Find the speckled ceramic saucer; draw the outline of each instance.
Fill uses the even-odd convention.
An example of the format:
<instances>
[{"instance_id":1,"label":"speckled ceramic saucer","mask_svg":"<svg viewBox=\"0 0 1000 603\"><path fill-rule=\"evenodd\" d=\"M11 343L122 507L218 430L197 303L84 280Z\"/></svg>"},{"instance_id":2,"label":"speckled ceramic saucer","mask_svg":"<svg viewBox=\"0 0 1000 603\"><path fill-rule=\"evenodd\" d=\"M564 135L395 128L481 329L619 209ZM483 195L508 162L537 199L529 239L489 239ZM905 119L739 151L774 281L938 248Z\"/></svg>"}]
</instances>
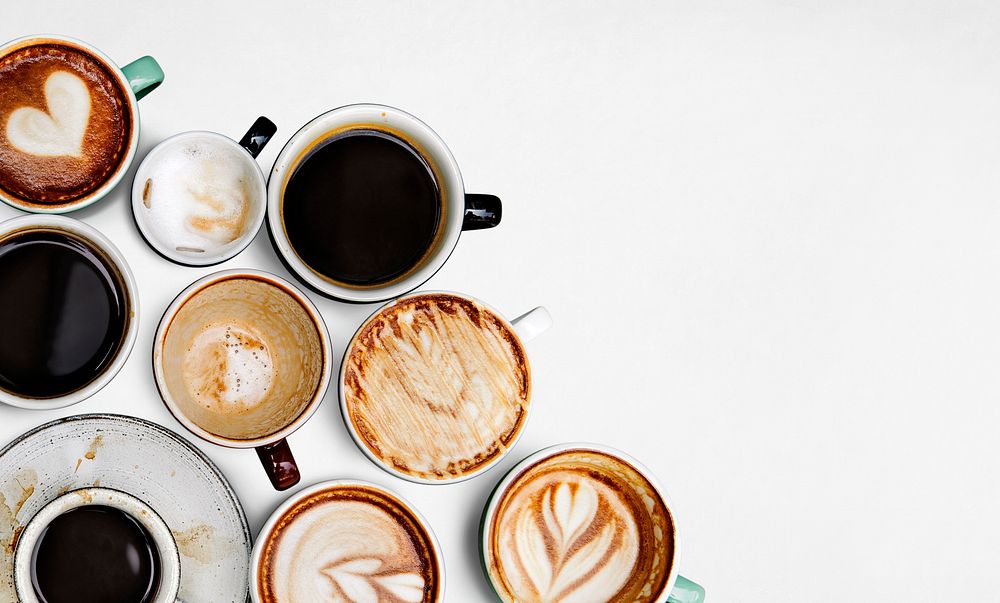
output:
<instances>
[{"instance_id":1,"label":"speckled ceramic saucer","mask_svg":"<svg viewBox=\"0 0 1000 603\"><path fill-rule=\"evenodd\" d=\"M15 601L11 562L16 541L24 525L47 503L67 491L90 486L101 486L121 490L145 502L161 516L173 534L181 555L181 581L179 599L187 603L245 603L248 595L247 578L252 541L243 509L226 479L207 457L172 431L149 421L121 415L91 414L59 419L27 432L0 451L0 588L0 601Z\"/></svg>"}]
</instances>

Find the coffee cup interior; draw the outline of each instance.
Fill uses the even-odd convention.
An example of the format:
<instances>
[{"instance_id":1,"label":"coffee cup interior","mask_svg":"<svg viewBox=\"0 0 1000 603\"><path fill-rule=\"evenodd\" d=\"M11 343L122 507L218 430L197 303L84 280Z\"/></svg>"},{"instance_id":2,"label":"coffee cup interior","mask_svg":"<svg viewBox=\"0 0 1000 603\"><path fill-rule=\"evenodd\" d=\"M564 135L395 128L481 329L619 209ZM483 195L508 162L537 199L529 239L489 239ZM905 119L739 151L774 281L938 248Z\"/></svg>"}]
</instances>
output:
<instances>
[{"instance_id":1,"label":"coffee cup interior","mask_svg":"<svg viewBox=\"0 0 1000 603\"><path fill-rule=\"evenodd\" d=\"M156 369L161 392L172 410L214 439L255 442L279 432L296 421L313 403L324 379L325 351L324 340L311 313L286 289L268 281L244 275L211 282L186 298L169 320L161 341L162 349Z\"/></svg>"}]
</instances>

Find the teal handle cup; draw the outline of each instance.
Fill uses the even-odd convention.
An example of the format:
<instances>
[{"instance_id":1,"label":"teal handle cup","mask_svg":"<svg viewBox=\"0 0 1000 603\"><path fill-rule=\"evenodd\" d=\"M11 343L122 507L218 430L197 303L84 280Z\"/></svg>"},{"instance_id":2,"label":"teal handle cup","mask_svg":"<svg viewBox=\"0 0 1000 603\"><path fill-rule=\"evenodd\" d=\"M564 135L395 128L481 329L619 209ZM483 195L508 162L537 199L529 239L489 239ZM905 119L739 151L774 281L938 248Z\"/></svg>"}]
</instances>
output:
<instances>
[{"instance_id":1,"label":"teal handle cup","mask_svg":"<svg viewBox=\"0 0 1000 603\"><path fill-rule=\"evenodd\" d=\"M163 82L164 74L160 66L154 58L148 55L140 58L121 68L132 90L136 100L140 100L155 89Z\"/></svg>"},{"instance_id":2,"label":"teal handle cup","mask_svg":"<svg viewBox=\"0 0 1000 603\"><path fill-rule=\"evenodd\" d=\"M528 456L501 478L486 503L480 523L480 558L485 577L500 602L513 603L525 600L553 601L568 598L597 601L624 600L657 603L704 603L706 590L678 573L683 542L678 535L676 515L668 496L649 471L635 459L614 448L590 443L568 443L549 447Z\"/></svg>"},{"instance_id":3,"label":"teal handle cup","mask_svg":"<svg viewBox=\"0 0 1000 603\"><path fill-rule=\"evenodd\" d=\"M5 61L7 73L23 69L18 76L0 80L0 98L9 87L16 87L18 101L0 105L0 127L8 134L1 143L6 157L14 157L19 170L0 174L0 201L27 212L49 214L61 214L86 207L102 199L119 184L127 172L138 148L140 126L138 102L164 82L164 72L154 58L145 56L120 67L97 48L83 41L61 35L45 34L22 37L0 45L0 60ZM101 81L97 87L87 81ZM101 115L102 119L90 119L95 114Z\"/></svg>"}]
</instances>

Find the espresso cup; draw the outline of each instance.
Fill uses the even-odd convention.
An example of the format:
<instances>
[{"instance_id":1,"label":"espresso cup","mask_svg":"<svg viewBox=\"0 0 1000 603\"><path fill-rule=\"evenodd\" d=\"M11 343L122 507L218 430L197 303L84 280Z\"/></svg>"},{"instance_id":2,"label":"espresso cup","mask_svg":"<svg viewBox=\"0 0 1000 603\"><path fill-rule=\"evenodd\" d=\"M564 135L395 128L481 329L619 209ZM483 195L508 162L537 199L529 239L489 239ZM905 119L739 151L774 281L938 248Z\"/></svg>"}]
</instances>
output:
<instances>
[{"instance_id":1,"label":"espresso cup","mask_svg":"<svg viewBox=\"0 0 1000 603\"><path fill-rule=\"evenodd\" d=\"M26 525L17 541L14 553L14 582L19 601L26 603L39 603L57 596L63 601L76 595L92 600L99 596L104 600L137 600L143 603L174 603L179 589L181 565L179 551L170 529L154 510L136 497L114 489L91 487L72 491L60 496L43 507Z\"/></svg>"},{"instance_id":2,"label":"espresso cup","mask_svg":"<svg viewBox=\"0 0 1000 603\"><path fill-rule=\"evenodd\" d=\"M426 124L404 111L383 105L357 104L334 109L315 118L293 135L279 154L269 176L267 226L279 258L301 282L318 293L342 301L364 303L385 301L415 289L438 271L455 248L462 230L478 230L499 224L502 204L496 196L466 193L458 165L442 139Z\"/></svg>"},{"instance_id":3,"label":"espresso cup","mask_svg":"<svg viewBox=\"0 0 1000 603\"><path fill-rule=\"evenodd\" d=\"M138 294L135 282L124 256L103 234L85 223L63 216L27 215L0 222L0 277L5 293L0 299L0 331L3 335L3 344L0 348L0 402L23 408L45 410L65 407L88 398L106 385L125 364L137 336L139 322Z\"/></svg>"},{"instance_id":4,"label":"espresso cup","mask_svg":"<svg viewBox=\"0 0 1000 603\"><path fill-rule=\"evenodd\" d=\"M444 561L436 538L426 519L402 497L378 485L357 480L331 480L304 488L281 504L265 522L255 542L250 565L251 596L253 603L285 603L289 601L383 601L419 603L444 601L445 581Z\"/></svg>"},{"instance_id":5,"label":"espresso cup","mask_svg":"<svg viewBox=\"0 0 1000 603\"><path fill-rule=\"evenodd\" d=\"M680 547L673 506L650 472L636 460L622 452L606 446L582 443L571 443L548 447L522 460L497 485L485 506L480 527L480 555L486 578L501 601L616 601L702 603L706 595L700 586L678 575Z\"/></svg>"},{"instance_id":6,"label":"espresso cup","mask_svg":"<svg viewBox=\"0 0 1000 603\"><path fill-rule=\"evenodd\" d=\"M63 213L85 207L104 197L124 176L135 154L139 137L139 114L137 101L160 85L164 74L153 57L145 56L120 68L98 49L79 40L60 35L32 35L0 45L0 200L16 208L35 213Z\"/></svg>"},{"instance_id":7,"label":"espresso cup","mask_svg":"<svg viewBox=\"0 0 1000 603\"><path fill-rule=\"evenodd\" d=\"M217 264L236 256L250 244L262 224L266 208L266 181L255 159L276 131L276 126L266 117L260 116L239 142L217 133L202 131L185 132L165 139L148 153L136 171L131 194L133 216L140 233L149 246L162 257L181 265L204 266Z\"/></svg>"},{"instance_id":8,"label":"espresso cup","mask_svg":"<svg viewBox=\"0 0 1000 603\"><path fill-rule=\"evenodd\" d=\"M553 324L547 309L540 307L510 321L481 301L465 295L448 292L423 292L404 296L382 307L364 322L352 338L341 365L339 388L342 414L349 433L363 453L388 473L416 483L441 484L467 480L488 470L505 456L522 435L531 407L531 374L524 343L548 329Z\"/></svg>"},{"instance_id":9,"label":"espresso cup","mask_svg":"<svg viewBox=\"0 0 1000 603\"><path fill-rule=\"evenodd\" d=\"M327 328L318 310L304 294L282 278L258 270L225 270L201 278L181 292L164 313L155 335L152 355L155 383L166 406L181 424L200 438L230 448L255 448L275 490L284 490L299 482L299 471L285 438L304 424L318 408L330 381L332 352Z\"/></svg>"}]
</instances>

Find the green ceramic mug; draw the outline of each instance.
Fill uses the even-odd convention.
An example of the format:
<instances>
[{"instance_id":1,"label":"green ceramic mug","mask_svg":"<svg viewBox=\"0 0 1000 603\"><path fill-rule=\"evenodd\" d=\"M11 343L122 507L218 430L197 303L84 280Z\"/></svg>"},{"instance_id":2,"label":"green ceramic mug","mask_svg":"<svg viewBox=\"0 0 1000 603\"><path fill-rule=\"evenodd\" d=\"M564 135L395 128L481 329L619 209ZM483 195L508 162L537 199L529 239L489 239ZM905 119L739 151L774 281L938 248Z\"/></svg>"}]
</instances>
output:
<instances>
[{"instance_id":1,"label":"green ceramic mug","mask_svg":"<svg viewBox=\"0 0 1000 603\"><path fill-rule=\"evenodd\" d=\"M160 85L164 77L161 68L152 57L144 56L120 68L98 49L84 42L64 36L46 34L19 38L0 46L0 200L16 208L35 213L63 213L85 207L101 199L121 181L135 155L139 137L139 116L137 101Z\"/></svg>"},{"instance_id":2,"label":"green ceramic mug","mask_svg":"<svg viewBox=\"0 0 1000 603\"><path fill-rule=\"evenodd\" d=\"M484 509L480 529L480 556L485 575L499 599L505 602L579 600L702 603L706 596L703 588L678 574L681 545L671 503L650 472L632 457L610 447L584 443L567 443L546 448L522 460L497 484Z\"/></svg>"}]
</instances>

